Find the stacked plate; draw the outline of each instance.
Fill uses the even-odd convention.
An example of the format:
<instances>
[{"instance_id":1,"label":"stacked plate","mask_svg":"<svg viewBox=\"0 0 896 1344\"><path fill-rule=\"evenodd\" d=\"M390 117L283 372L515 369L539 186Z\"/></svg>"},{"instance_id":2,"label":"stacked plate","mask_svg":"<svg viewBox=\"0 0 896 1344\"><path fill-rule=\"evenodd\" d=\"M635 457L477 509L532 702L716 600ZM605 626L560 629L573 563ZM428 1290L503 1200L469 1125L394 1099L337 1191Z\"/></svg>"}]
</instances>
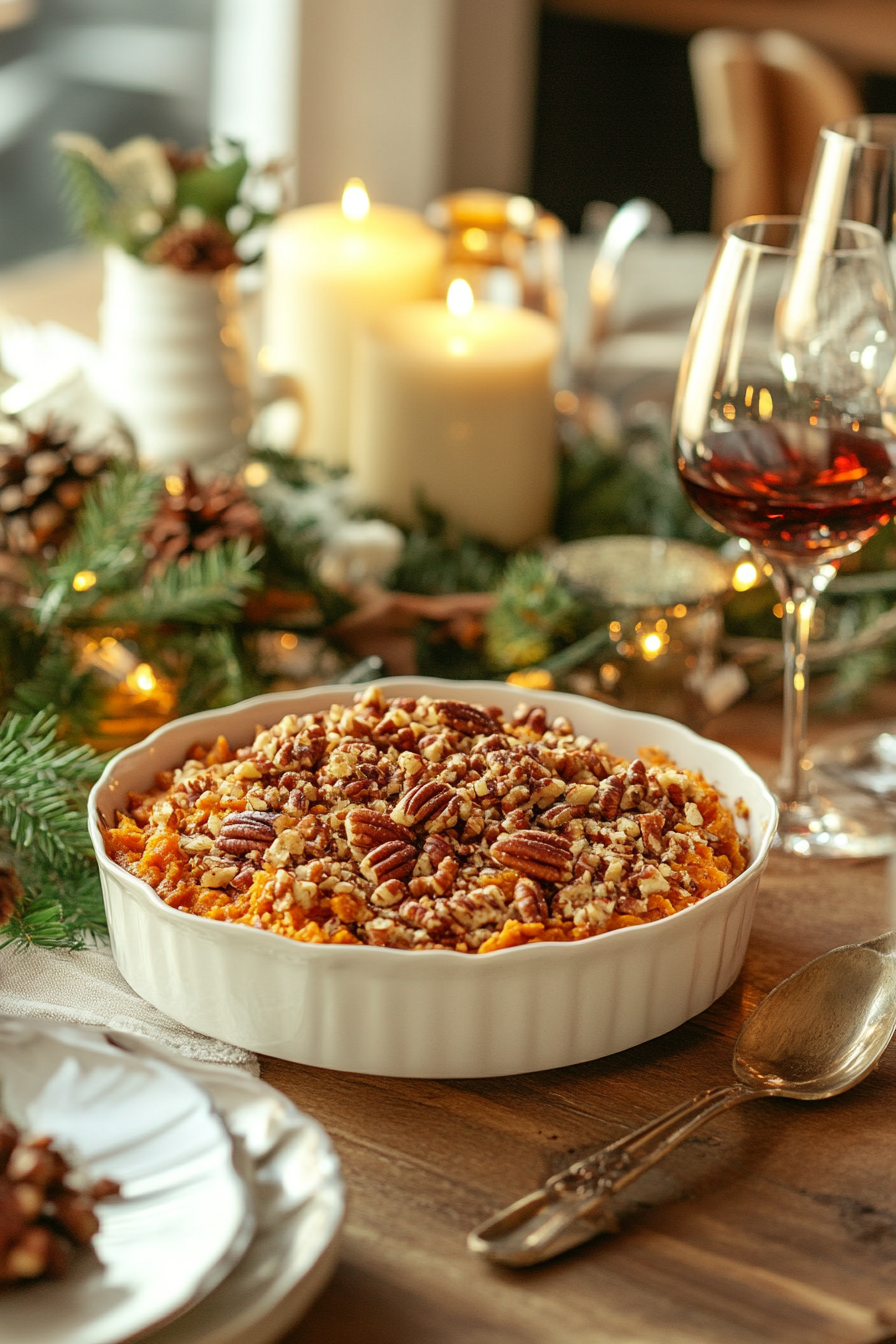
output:
<instances>
[{"instance_id":1,"label":"stacked plate","mask_svg":"<svg viewBox=\"0 0 896 1344\"><path fill-rule=\"evenodd\" d=\"M283 1333L320 1292L333 1269L345 1201L339 1165L325 1132L274 1089L234 1069L189 1061L139 1036L0 1017L0 1099L3 1111L26 1132L51 1135L55 1145L95 1179L105 1176L121 1183L121 1196L96 1206L101 1225L90 1249L78 1250L66 1278L1 1290L0 1344L115 1344L140 1337L154 1344L267 1344Z\"/></svg>"}]
</instances>

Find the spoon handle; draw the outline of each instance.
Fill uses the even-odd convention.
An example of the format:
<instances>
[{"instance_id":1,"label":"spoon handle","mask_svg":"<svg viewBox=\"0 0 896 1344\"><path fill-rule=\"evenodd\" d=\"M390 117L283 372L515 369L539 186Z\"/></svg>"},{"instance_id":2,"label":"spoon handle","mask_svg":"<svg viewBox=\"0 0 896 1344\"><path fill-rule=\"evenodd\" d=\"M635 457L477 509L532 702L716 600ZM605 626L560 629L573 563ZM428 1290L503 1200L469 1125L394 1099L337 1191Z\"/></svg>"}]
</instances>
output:
<instances>
[{"instance_id":1,"label":"spoon handle","mask_svg":"<svg viewBox=\"0 0 896 1344\"><path fill-rule=\"evenodd\" d=\"M708 1119L738 1103L766 1094L737 1083L703 1092L551 1177L543 1186L479 1225L468 1235L468 1250L484 1258L513 1266L531 1265L546 1260L602 1232L618 1230L610 1199L646 1172Z\"/></svg>"}]
</instances>

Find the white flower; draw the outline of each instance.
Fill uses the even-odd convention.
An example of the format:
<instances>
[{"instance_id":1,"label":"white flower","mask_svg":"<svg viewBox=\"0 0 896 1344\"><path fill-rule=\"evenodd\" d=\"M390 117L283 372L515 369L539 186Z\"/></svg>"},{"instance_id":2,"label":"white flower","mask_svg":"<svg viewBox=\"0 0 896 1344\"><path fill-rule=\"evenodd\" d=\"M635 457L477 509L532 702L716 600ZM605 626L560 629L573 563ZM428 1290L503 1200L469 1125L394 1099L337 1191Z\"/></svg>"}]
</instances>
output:
<instances>
[{"instance_id":1,"label":"white flower","mask_svg":"<svg viewBox=\"0 0 896 1344\"><path fill-rule=\"evenodd\" d=\"M148 201L160 211L165 212L173 205L176 189L176 179L161 144L150 136L141 136L130 140L109 152L94 138L84 134L65 132L55 135L53 143L61 152L78 155L88 160L122 197Z\"/></svg>"}]
</instances>

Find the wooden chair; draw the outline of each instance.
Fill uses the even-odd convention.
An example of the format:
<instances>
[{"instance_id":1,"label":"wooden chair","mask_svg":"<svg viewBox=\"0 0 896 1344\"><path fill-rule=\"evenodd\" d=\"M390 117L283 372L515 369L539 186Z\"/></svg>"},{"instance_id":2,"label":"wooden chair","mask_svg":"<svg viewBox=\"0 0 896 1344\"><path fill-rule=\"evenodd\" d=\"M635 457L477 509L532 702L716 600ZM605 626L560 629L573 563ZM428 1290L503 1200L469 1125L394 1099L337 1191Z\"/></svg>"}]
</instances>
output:
<instances>
[{"instance_id":1,"label":"wooden chair","mask_svg":"<svg viewBox=\"0 0 896 1344\"><path fill-rule=\"evenodd\" d=\"M804 40L788 33L771 30L754 36L726 29L709 29L691 39L689 54L703 157L714 170L711 227L717 233L735 219L759 213L799 213L812 164L818 133L823 125L858 114L862 107L853 86L832 61Z\"/></svg>"},{"instance_id":2,"label":"wooden chair","mask_svg":"<svg viewBox=\"0 0 896 1344\"><path fill-rule=\"evenodd\" d=\"M769 30L759 34L756 39L757 50L768 76L774 123L778 127L777 161L782 213L800 214L821 127L860 115L862 106L854 85L831 60L803 39L785 31Z\"/></svg>"}]
</instances>

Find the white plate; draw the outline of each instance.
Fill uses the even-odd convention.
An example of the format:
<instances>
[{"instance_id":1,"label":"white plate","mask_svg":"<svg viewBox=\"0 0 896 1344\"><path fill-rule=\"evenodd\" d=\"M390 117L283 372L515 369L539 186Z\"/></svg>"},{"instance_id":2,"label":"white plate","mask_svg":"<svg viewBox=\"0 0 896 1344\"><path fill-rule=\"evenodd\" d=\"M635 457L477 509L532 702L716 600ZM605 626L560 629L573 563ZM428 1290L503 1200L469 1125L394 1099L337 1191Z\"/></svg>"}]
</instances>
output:
<instances>
[{"instance_id":1,"label":"white plate","mask_svg":"<svg viewBox=\"0 0 896 1344\"><path fill-rule=\"evenodd\" d=\"M0 1072L3 1107L13 1121L31 1133L46 1134L94 1178L106 1176L122 1184L121 1196L97 1205L100 1229L91 1247L78 1250L66 1278L5 1289L0 1296L0 1344L114 1344L140 1335L188 1309L215 1288L244 1253L255 1226L248 1190L235 1167L232 1137L201 1087L160 1059L123 1052L94 1031L5 1017L0 1021Z\"/></svg>"},{"instance_id":2,"label":"white plate","mask_svg":"<svg viewBox=\"0 0 896 1344\"><path fill-rule=\"evenodd\" d=\"M240 1149L248 1158L257 1220L256 1234L247 1252L223 1283L192 1310L150 1336L143 1344L266 1344L278 1338L311 1304L323 1289L335 1267L346 1200L338 1160L324 1130L272 1087L233 1068L190 1061L138 1035L114 1031L108 1038L140 1055L169 1061L207 1090Z\"/></svg>"}]
</instances>

